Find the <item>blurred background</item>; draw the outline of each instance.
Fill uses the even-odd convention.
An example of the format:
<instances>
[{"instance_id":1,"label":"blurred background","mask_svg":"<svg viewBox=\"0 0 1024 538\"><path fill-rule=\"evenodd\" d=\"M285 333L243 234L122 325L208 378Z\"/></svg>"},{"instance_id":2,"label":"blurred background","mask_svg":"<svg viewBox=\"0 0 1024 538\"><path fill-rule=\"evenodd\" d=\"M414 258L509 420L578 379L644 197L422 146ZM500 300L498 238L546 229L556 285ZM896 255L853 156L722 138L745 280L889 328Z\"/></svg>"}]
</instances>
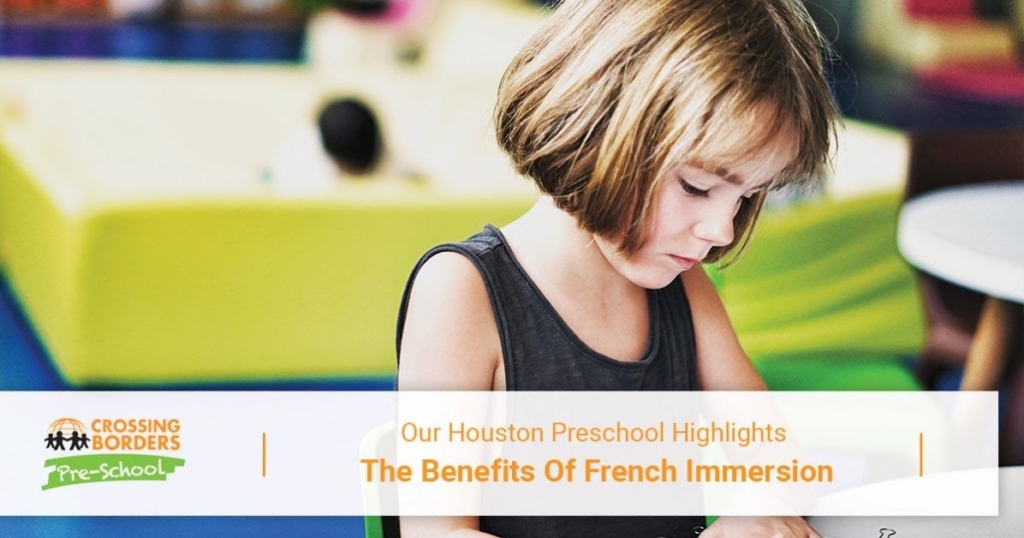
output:
<instances>
[{"instance_id":1,"label":"blurred background","mask_svg":"<svg viewBox=\"0 0 1024 538\"><path fill-rule=\"evenodd\" d=\"M520 0L0 0L0 390L391 390L395 382L394 324L404 282L418 257L432 245L466 238L488 222L503 226L531 205L536 195L526 180L516 177L494 143L490 115L497 85L506 64L558 1ZM928 192L996 182L1018 199L1024 168L1024 0L817 0L806 5L835 48L829 75L846 121L826 186L813 192L783 192L771 200L749 251L731 268L708 267L745 348L773 390L1001 390L1004 427L1003 465L1024 464L1024 432L1020 305L1024 279L1019 250L1024 211L1012 201L1008 215L943 213L939 220L965 225L992 219L1010 240L988 239L1012 259L1008 282L982 288L990 258L961 256L965 279L917 256L930 224L901 221L903 208ZM203 535L379 535L380 523L359 518L1 518L2 536Z\"/></svg>"}]
</instances>

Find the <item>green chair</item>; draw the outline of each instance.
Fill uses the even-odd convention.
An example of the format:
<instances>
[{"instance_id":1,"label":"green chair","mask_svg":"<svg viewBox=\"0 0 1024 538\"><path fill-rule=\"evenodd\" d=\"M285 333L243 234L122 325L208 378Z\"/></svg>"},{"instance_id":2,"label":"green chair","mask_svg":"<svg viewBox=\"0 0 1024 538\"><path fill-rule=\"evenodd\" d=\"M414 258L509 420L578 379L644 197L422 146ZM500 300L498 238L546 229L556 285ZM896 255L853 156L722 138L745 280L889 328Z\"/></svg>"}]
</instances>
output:
<instances>
[{"instance_id":1,"label":"green chair","mask_svg":"<svg viewBox=\"0 0 1024 538\"><path fill-rule=\"evenodd\" d=\"M370 459L383 457L395 461L395 432L393 423L389 422L375 428L365 435L360 445L360 458ZM365 515L364 520L365 538L398 538L400 533L398 516ZM392 496L396 494L393 484L387 485L368 482L362 484L362 492L364 507L367 513L379 512L382 505L387 504L384 499L388 496Z\"/></svg>"},{"instance_id":2,"label":"green chair","mask_svg":"<svg viewBox=\"0 0 1024 538\"><path fill-rule=\"evenodd\" d=\"M853 199L807 201L783 210L763 214L750 246L738 262L722 272L721 295L742 345L770 387L776 390L916 390L920 389L905 361L920 349L924 336L924 314L913 271L899 256L896 245L896 228L901 196L894 192Z\"/></svg>"}]
</instances>

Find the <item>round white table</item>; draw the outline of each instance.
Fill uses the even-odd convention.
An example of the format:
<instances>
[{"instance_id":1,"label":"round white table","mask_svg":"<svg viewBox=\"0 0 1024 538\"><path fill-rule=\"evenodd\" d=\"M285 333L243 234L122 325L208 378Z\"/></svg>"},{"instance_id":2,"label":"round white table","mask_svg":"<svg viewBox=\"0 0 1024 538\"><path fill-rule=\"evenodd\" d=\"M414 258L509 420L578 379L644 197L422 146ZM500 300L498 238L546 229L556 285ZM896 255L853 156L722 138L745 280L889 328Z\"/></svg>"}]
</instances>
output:
<instances>
[{"instance_id":1,"label":"round white table","mask_svg":"<svg viewBox=\"0 0 1024 538\"><path fill-rule=\"evenodd\" d=\"M900 213L898 229L898 246L907 261L924 271L951 282L987 295L964 366L961 390L997 390L1002 386L1009 387L1009 399L1002 429L1000 462L1024 463L1024 431L1019 424L1024 418L1024 368L1013 355L1012 342L1020 336L1020 322L1024 299L1024 181L1007 181L996 183L971 185L937 190L908 201Z\"/></svg>"},{"instance_id":2,"label":"round white table","mask_svg":"<svg viewBox=\"0 0 1024 538\"><path fill-rule=\"evenodd\" d=\"M907 202L901 211L898 228L898 243L900 251L911 264L935 276L994 297L1024 304L1024 181L1007 182L956 187L932 192Z\"/></svg>"},{"instance_id":3,"label":"round white table","mask_svg":"<svg viewBox=\"0 0 1024 538\"><path fill-rule=\"evenodd\" d=\"M1012 467L998 468L999 496L999 516L939 517L861 516L826 517L820 516L807 518L809 523L826 538L912 538L916 537L941 538L981 537L990 538L1017 538L1024 527L1024 513L1019 508L1024 501L1024 467ZM874 488L887 487L887 483L874 486L865 486L849 493L841 492L822 500L842 507L844 495L851 494L861 499ZM978 492L986 495L990 492Z\"/></svg>"}]
</instances>

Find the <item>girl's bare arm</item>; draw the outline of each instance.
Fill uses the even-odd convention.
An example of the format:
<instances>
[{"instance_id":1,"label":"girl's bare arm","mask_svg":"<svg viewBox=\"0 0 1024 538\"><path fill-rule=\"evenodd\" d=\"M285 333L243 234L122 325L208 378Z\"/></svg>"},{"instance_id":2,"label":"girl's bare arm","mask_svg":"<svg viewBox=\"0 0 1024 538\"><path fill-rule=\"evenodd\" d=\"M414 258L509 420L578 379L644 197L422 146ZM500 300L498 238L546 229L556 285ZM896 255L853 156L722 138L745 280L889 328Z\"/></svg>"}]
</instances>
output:
<instances>
[{"instance_id":1,"label":"girl's bare arm","mask_svg":"<svg viewBox=\"0 0 1024 538\"><path fill-rule=\"evenodd\" d=\"M699 382L703 390L752 391L768 390L766 386L741 347L717 292L703 270L695 269L683 273L683 280L691 307L697 342L697 365ZM821 538L818 533L800 517L721 517L701 535L716 537L744 536L748 537Z\"/></svg>"},{"instance_id":2,"label":"girl's bare arm","mask_svg":"<svg viewBox=\"0 0 1024 538\"><path fill-rule=\"evenodd\" d=\"M415 279L408 307L401 346L398 382L399 390L463 390L484 391L493 389L495 371L500 363L500 341L490 302L482 278L473 263L458 253L444 252L436 255L426 262ZM416 538L466 538L492 536L478 531L479 523L477 517L402 517L400 521L402 536Z\"/></svg>"},{"instance_id":3,"label":"girl's bare arm","mask_svg":"<svg viewBox=\"0 0 1024 538\"><path fill-rule=\"evenodd\" d=\"M691 308L696 338L698 379L702 390L720 391L724 390L737 391L766 390L766 386L741 347L717 292L703 270L696 268L683 273L682 277Z\"/></svg>"}]
</instances>

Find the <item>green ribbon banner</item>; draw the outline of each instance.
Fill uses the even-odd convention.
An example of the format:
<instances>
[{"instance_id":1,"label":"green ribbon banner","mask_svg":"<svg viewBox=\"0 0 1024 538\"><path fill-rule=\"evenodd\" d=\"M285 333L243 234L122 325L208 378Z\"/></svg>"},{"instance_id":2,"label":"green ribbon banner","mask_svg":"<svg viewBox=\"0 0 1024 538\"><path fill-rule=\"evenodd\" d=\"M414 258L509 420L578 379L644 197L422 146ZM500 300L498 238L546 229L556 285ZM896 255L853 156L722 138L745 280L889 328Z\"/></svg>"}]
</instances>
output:
<instances>
[{"instance_id":1,"label":"green ribbon banner","mask_svg":"<svg viewBox=\"0 0 1024 538\"><path fill-rule=\"evenodd\" d=\"M55 467L48 475L48 482L41 488L45 490L72 485L119 481L164 481L168 475L173 473L177 467L184 466L184 459L152 455L130 454L93 454L47 459L43 467Z\"/></svg>"}]
</instances>

